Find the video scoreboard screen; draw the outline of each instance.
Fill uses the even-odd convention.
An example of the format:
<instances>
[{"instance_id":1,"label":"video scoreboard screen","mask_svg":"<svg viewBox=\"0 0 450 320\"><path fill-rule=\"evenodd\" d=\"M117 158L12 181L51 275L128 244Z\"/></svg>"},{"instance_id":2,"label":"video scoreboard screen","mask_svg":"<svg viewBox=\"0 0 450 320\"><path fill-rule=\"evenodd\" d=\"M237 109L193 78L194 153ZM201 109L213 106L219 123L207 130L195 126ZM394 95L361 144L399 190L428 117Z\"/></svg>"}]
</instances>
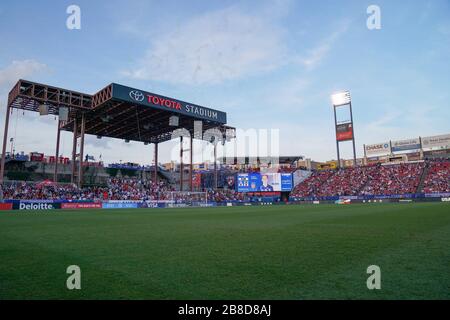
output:
<instances>
[{"instance_id":1,"label":"video scoreboard screen","mask_svg":"<svg viewBox=\"0 0 450 320\"><path fill-rule=\"evenodd\" d=\"M265 174L257 173L246 173L242 174L238 174L236 187L238 192L271 192L275 191L277 192L292 191L293 185L292 174L288 173L269 173Z\"/></svg>"}]
</instances>

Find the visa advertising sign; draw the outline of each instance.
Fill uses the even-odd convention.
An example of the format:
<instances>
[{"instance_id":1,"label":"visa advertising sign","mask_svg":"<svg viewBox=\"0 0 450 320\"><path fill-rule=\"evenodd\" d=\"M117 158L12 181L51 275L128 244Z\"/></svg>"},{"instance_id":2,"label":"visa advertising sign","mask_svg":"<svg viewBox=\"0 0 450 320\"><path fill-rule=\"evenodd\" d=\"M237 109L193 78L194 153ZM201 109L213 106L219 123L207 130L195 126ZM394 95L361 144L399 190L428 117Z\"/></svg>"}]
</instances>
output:
<instances>
[{"instance_id":1,"label":"visa advertising sign","mask_svg":"<svg viewBox=\"0 0 450 320\"><path fill-rule=\"evenodd\" d=\"M271 192L278 191L276 192L291 191L292 189L292 174L288 173L268 173L264 174L258 173L247 173L243 174L238 174L236 187L238 192Z\"/></svg>"}]
</instances>

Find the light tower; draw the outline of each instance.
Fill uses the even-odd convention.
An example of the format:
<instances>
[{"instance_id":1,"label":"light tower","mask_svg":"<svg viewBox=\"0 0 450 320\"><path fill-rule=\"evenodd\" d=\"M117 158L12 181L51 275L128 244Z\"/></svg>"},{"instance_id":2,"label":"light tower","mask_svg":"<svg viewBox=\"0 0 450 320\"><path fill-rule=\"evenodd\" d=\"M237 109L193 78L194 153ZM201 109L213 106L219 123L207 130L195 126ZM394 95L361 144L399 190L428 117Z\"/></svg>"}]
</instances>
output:
<instances>
[{"instance_id":1,"label":"light tower","mask_svg":"<svg viewBox=\"0 0 450 320\"><path fill-rule=\"evenodd\" d=\"M355 139L353 122L352 107L350 92L348 90L343 92L339 92L332 95L331 99L333 107L335 123L336 139L338 168L340 168L340 142L348 141L352 141L353 147L353 162L356 167L356 154ZM343 121L338 122L337 115L337 108L348 108L349 112L350 118Z\"/></svg>"}]
</instances>

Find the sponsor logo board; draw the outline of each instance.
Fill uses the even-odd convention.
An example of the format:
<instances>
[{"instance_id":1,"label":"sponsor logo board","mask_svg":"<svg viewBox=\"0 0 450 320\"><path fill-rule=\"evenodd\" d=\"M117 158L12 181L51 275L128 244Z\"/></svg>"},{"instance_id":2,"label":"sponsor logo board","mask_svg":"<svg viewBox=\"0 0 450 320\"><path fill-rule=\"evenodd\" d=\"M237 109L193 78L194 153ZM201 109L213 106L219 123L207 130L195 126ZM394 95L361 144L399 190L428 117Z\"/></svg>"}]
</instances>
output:
<instances>
[{"instance_id":1,"label":"sponsor logo board","mask_svg":"<svg viewBox=\"0 0 450 320\"><path fill-rule=\"evenodd\" d=\"M57 209L59 208L59 204L48 202L20 202L19 205L18 209L21 210L52 210Z\"/></svg>"},{"instance_id":2,"label":"sponsor logo board","mask_svg":"<svg viewBox=\"0 0 450 320\"><path fill-rule=\"evenodd\" d=\"M387 154L391 153L390 143L389 142L386 142L382 143L367 145L365 147L366 156L376 155Z\"/></svg>"},{"instance_id":3,"label":"sponsor logo board","mask_svg":"<svg viewBox=\"0 0 450 320\"><path fill-rule=\"evenodd\" d=\"M422 146L424 149L439 148L443 149L448 148L450 148L450 134L446 134L446 135L433 136L427 137L422 138Z\"/></svg>"},{"instance_id":4,"label":"sponsor logo board","mask_svg":"<svg viewBox=\"0 0 450 320\"><path fill-rule=\"evenodd\" d=\"M392 152L406 151L409 150L416 150L421 148L420 139L418 138L414 138L416 139L411 139L395 141L392 142Z\"/></svg>"},{"instance_id":5,"label":"sponsor logo board","mask_svg":"<svg viewBox=\"0 0 450 320\"><path fill-rule=\"evenodd\" d=\"M0 203L0 211L5 210L12 210L13 208L13 204L11 203Z\"/></svg>"},{"instance_id":6,"label":"sponsor logo board","mask_svg":"<svg viewBox=\"0 0 450 320\"><path fill-rule=\"evenodd\" d=\"M61 209L98 209L102 208L102 203L61 203Z\"/></svg>"}]
</instances>

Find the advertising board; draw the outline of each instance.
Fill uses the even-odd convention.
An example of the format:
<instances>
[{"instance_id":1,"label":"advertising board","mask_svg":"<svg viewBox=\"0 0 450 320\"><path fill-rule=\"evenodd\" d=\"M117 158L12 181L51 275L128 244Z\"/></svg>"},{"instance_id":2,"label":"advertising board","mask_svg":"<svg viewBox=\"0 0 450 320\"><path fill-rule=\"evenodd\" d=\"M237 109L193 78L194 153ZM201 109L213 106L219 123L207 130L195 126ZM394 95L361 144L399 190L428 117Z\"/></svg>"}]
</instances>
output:
<instances>
[{"instance_id":1,"label":"advertising board","mask_svg":"<svg viewBox=\"0 0 450 320\"><path fill-rule=\"evenodd\" d=\"M285 191L292 191L292 174L288 173L267 173L263 174L257 173L246 173L242 174L237 174L237 192L272 192L276 191L280 192Z\"/></svg>"}]
</instances>

